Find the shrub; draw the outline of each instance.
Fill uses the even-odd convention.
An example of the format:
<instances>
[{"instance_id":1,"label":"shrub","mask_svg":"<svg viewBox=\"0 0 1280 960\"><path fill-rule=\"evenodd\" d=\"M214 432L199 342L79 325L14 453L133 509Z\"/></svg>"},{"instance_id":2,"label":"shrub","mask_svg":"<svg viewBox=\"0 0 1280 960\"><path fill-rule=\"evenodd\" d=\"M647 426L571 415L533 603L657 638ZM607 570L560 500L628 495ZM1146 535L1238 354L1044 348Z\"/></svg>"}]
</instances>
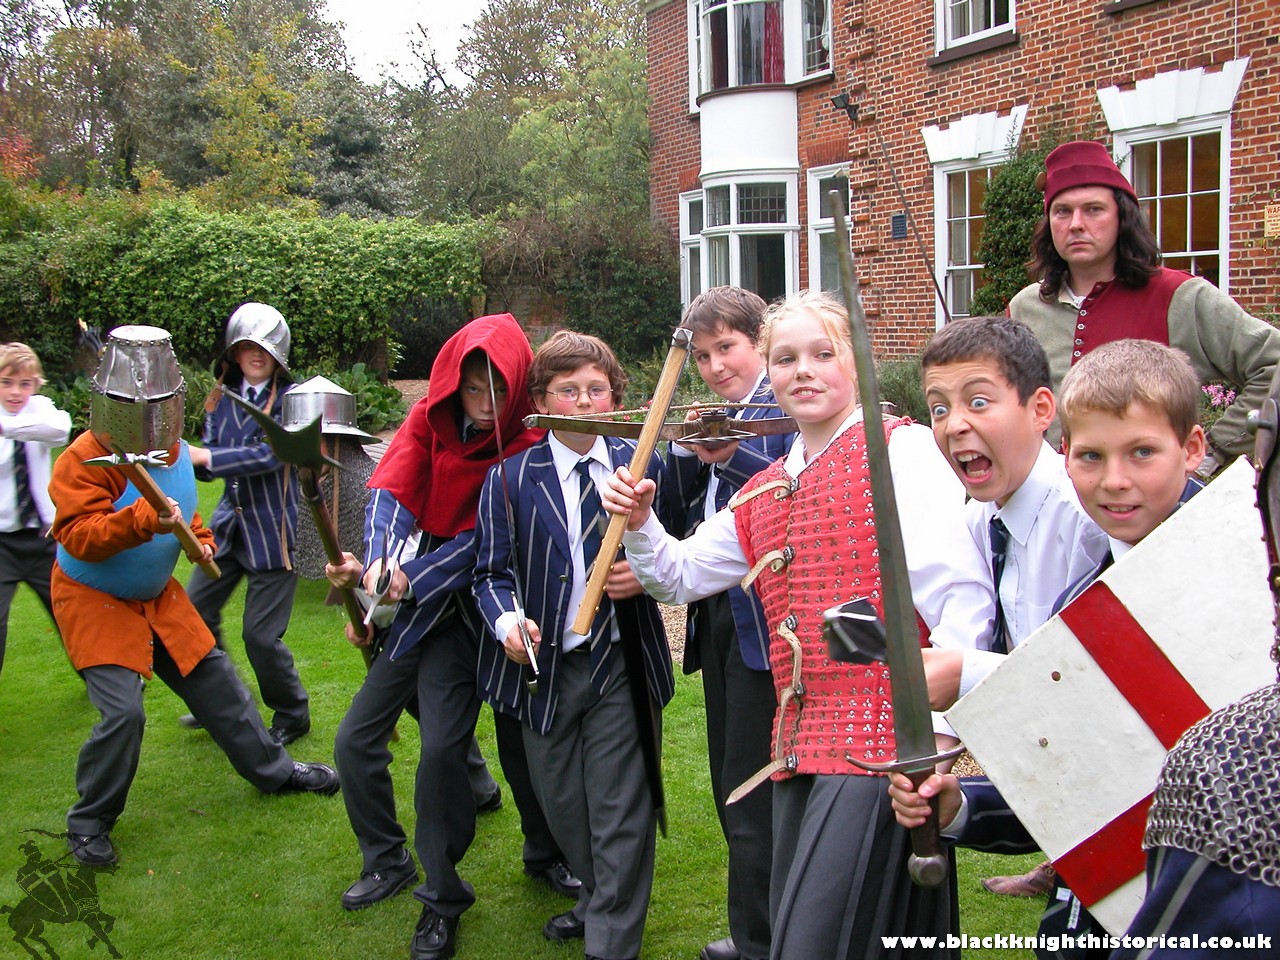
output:
<instances>
[{"instance_id":1,"label":"shrub","mask_svg":"<svg viewBox=\"0 0 1280 960\"><path fill-rule=\"evenodd\" d=\"M123 323L151 324L170 331L179 360L206 364L218 351L228 315L243 301L259 299L279 308L291 325L294 365L348 366L355 362L386 363L392 318L404 304L427 301L467 303L481 291L477 228L469 224L427 225L408 219L380 222L339 217L323 219L280 213L231 214L206 212L189 200L131 201L114 195L104 198L53 193L36 204L20 229L0 237L0 335L29 343L39 353L51 377L70 371L81 322L106 332Z\"/></svg>"},{"instance_id":2,"label":"shrub","mask_svg":"<svg viewBox=\"0 0 1280 960\"><path fill-rule=\"evenodd\" d=\"M913 358L886 360L879 364L877 373L882 400L893 404L894 412L902 416L907 416L920 423L928 425L930 421L928 408L923 391L920 360L918 356Z\"/></svg>"},{"instance_id":3,"label":"shrub","mask_svg":"<svg viewBox=\"0 0 1280 960\"><path fill-rule=\"evenodd\" d=\"M1026 265L1031 255L1031 239L1036 225L1043 215L1044 194L1036 185L1036 177L1044 168L1044 159L1056 146L1076 137L1055 129L1042 132L1039 141L1011 149L1010 157L990 179L983 205L985 219L977 256L983 264L984 285L974 293L970 308L973 315L1002 315L1014 295L1031 281Z\"/></svg>"},{"instance_id":4,"label":"shrub","mask_svg":"<svg viewBox=\"0 0 1280 960\"><path fill-rule=\"evenodd\" d=\"M429 377L433 361L446 340L470 320L467 311L455 300L433 300L425 298L414 298L397 306L391 318L391 329L399 348L399 357L390 366L393 374L402 379L424 379Z\"/></svg>"}]
</instances>

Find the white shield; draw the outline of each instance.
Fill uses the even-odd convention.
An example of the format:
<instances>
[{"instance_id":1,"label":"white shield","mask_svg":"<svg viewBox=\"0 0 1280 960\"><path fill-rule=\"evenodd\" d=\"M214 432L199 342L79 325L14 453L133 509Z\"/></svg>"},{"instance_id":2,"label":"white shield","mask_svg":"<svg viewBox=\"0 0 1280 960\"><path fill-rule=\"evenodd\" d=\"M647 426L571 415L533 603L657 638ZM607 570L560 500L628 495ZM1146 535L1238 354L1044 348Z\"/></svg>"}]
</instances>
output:
<instances>
[{"instance_id":1,"label":"white shield","mask_svg":"<svg viewBox=\"0 0 1280 960\"><path fill-rule=\"evenodd\" d=\"M1038 630L946 715L948 720L1072 889L1110 933L1123 935L1141 903L1145 888L1141 839L1150 800L1165 754L1182 732L1209 712L1275 680L1276 666L1270 659L1274 610L1267 584L1268 565L1249 461L1242 458L1114 565L1069 606Z\"/></svg>"}]
</instances>

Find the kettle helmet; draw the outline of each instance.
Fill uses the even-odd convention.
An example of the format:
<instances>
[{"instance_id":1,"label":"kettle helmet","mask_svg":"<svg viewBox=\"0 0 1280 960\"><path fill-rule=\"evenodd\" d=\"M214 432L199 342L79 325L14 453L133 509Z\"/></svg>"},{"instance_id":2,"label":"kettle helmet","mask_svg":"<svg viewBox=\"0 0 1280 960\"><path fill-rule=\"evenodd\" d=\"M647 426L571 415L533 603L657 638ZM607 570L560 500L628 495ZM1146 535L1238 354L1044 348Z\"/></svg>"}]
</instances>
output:
<instances>
[{"instance_id":1,"label":"kettle helmet","mask_svg":"<svg viewBox=\"0 0 1280 960\"><path fill-rule=\"evenodd\" d=\"M288 325L283 316L275 307L259 302L246 302L238 307L230 316L226 329L224 350L214 365L213 372L220 377L234 364L233 352L240 343L249 342L259 346L273 358L286 378L292 381L292 375L288 365L291 337Z\"/></svg>"},{"instance_id":2,"label":"kettle helmet","mask_svg":"<svg viewBox=\"0 0 1280 960\"><path fill-rule=\"evenodd\" d=\"M284 429L295 430L306 426L321 416L321 433L328 435L352 436L361 444L377 443L378 438L356 427L356 405L354 395L326 378L317 375L298 385L284 395L282 416Z\"/></svg>"}]
</instances>

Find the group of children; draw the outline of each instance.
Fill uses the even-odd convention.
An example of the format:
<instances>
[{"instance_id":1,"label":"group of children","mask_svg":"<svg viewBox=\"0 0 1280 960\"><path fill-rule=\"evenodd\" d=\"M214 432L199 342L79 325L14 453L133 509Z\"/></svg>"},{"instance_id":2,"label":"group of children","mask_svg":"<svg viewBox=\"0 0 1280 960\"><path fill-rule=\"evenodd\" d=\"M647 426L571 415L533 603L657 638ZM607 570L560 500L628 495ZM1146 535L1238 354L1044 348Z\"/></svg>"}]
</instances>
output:
<instances>
[{"instance_id":1,"label":"group of children","mask_svg":"<svg viewBox=\"0 0 1280 960\"><path fill-rule=\"evenodd\" d=\"M866 457L844 310L826 295L802 294L770 309L761 346L780 406L797 420L800 436L786 457L752 479L730 505L682 541L668 533L650 510L655 485L618 470L605 497L609 510L627 515L626 555L645 589L668 602L692 602L733 583L753 581L772 629L771 660L777 697L772 762L774 825L770 913L773 957L881 956L883 934L938 935L937 954L950 953L944 935L959 931L954 889L917 889L906 879L907 829L924 823L931 801L940 804L944 835L958 843L1010 852L1035 850L1035 844L989 782L936 774L915 790L905 775L893 774L890 789L849 762L894 755L888 678L881 667L840 664L829 658L819 634L823 611L855 595L880 603L874 522L867 497ZM1183 354L1152 341L1121 340L1081 358L1063 384L1061 411L1065 457L1048 448L1043 436L1056 410L1043 349L1028 328L1012 319L975 317L949 323L925 349L921 367L935 443L915 446L916 428L894 418L884 419L914 602L927 642L925 654L931 706L947 709L1021 641L1202 486L1194 477L1206 445L1197 417L1198 380ZM1059 882L1050 897L1041 932L1100 935L1087 912ZM967 506L937 470L945 462L963 485Z\"/></svg>"},{"instance_id":2,"label":"group of children","mask_svg":"<svg viewBox=\"0 0 1280 960\"><path fill-rule=\"evenodd\" d=\"M181 695L243 774L262 789L336 791L339 780L363 858L363 873L341 898L346 909L368 907L416 883L419 875L394 809L387 744L404 709L420 720L415 850L427 877L414 893L424 906L409 948L413 960L453 956L460 918L477 894L457 870L490 792L473 733L482 700L493 707L502 766L521 813L526 871L575 901L543 926L548 940L581 940L588 959L639 956L653 879L662 709L675 692L670 653L656 601L690 604L684 669L703 671L713 798L729 849L728 938L706 944L703 960L881 956L883 936L914 934L944 936L959 929L955 886L916 887L907 874L908 831L937 802L946 837L978 846L1019 827L990 786L938 773L916 789L902 776L885 782L852 763L895 756L891 680L884 666L841 663L828 656L821 630L824 611L857 596L881 606L881 577L865 430L885 431L933 709L949 708L1078 589L1176 510L1204 453L1196 376L1179 353L1149 341L1117 341L1077 362L1054 403L1044 351L1026 326L1004 317L951 322L926 347L922 368L932 430L891 415L867 422L858 397L845 308L832 294L805 292L769 307L745 290L713 288L686 312L696 367L710 390L751 418L790 415L797 430L717 444L676 444L639 479L628 471L633 445L617 438L523 426L525 414L602 415L620 408L627 377L601 340L564 330L534 351L510 315L474 319L448 341L434 363L428 396L415 407L371 479L363 555L325 569L334 584L380 594L390 621L348 638L378 651L334 744L337 770L292 762L282 746L308 732L307 699L282 638L291 602L295 482L231 401L212 397L203 448L166 434L168 514L150 508L120 473L83 462L110 452L108 430L87 431L56 463L52 486L58 559L52 575L63 640L102 717L82 752L69 828L71 850L83 863L113 862L109 831L122 810L141 740L141 676L154 671ZM229 332L221 385L276 416L289 383L287 326L272 308L256 303ZM214 522L225 583L194 571L189 600L168 574L136 592L136 551L163 548L157 569L171 570L179 548L169 533L187 516L208 560L215 537L195 516L191 468L228 479ZM240 575L249 578L245 639L265 704L275 712L269 733L215 639L220 608ZM0 436L16 438L41 413L44 444L61 442L45 405L9 400L38 386L39 363L0 353ZM572 628L594 562L611 564L603 599L588 636ZM104 593L121 620L110 646L82 613ZM626 515L625 554L597 557L609 513ZM25 522L0 535L0 564L28 548ZM1056 413L1062 417L1065 458L1043 440ZM267 763L242 763L249 737ZM955 742L938 717L939 744Z\"/></svg>"}]
</instances>

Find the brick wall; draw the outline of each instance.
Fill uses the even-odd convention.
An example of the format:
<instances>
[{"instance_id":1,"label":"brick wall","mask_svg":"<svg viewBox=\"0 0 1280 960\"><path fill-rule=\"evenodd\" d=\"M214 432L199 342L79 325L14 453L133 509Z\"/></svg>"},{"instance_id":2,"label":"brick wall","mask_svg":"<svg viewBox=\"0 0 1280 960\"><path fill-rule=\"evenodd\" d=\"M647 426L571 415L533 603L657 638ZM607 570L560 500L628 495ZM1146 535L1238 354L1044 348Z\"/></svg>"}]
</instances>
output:
<instances>
[{"instance_id":1,"label":"brick wall","mask_svg":"<svg viewBox=\"0 0 1280 960\"><path fill-rule=\"evenodd\" d=\"M651 146L650 163L652 216L667 228L673 237L678 236L679 216L678 193L699 187L699 132L697 119L689 112L688 42L687 4L682 0L669 0L664 3L651 3L648 8L647 24Z\"/></svg>"},{"instance_id":2,"label":"brick wall","mask_svg":"<svg viewBox=\"0 0 1280 960\"><path fill-rule=\"evenodd\" d=\"M1216 69L1224 62L1246 55L1251 60L1232 113L1229 283L1233 295L1253 314L1280 313L1280 240L1263 238L1263 209L1280 200L1280 7L1274 0L1161 0L1114 15L1103 12L1103 0L1021 0L1017 43L933 67L933 3L890 3L883 0L834 0L834 79L797 90L802 168L849 160L855 253L878 349L890 355L916 351L934 330L934 293L923 258L910 230L906 240L890 239L890 217L902 208L880 144L883 140L933 263L933 175L919 130L929 123L944 127L966 115L995 111L1004 116L1017 104L1030 104L1022 140L1032 143L1051 128L1110 141L1095 92L1100 87L1132 88L1137 81L1169 70ZM676 0L648 8L654 216L674 229L678 221L677 191L696 186L698 130L687 109L686 4ZM827 100L840 89L861 105L861 118L855 126ZM807 276L807 244L802 240L800 277ZM808 222L801 179L801 223Z\"/></svg>"}]
</instances>

